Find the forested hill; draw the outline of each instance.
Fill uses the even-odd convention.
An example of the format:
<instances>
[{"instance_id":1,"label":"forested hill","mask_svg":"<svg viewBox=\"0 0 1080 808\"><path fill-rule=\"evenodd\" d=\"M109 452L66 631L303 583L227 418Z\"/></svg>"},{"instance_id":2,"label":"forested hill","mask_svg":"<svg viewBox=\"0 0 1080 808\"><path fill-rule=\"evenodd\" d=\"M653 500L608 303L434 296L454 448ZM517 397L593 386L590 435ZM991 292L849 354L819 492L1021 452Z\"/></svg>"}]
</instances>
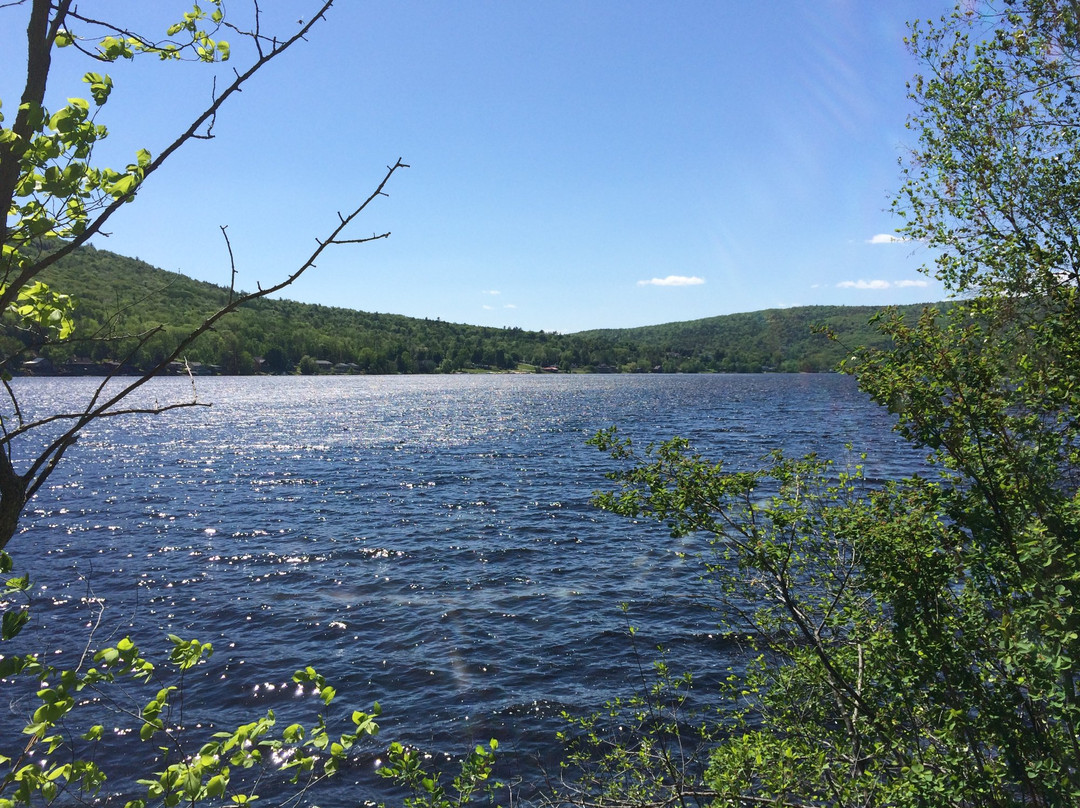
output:
<instances>
[{"instance_id":1,"label":"forested hill","mask_svg":"<svg viewBox=\"0 0 1080 808\"><path fill-rule=\"evenodd\" d=\"M575 335L584 339L600 338L619 344L647 346L655 356L680 355L691 359L691 364L700 363L700 367L684 367L683 370L818 372L833 369L849 348L860 346L884 347L885 341L869 321L881 308L870 306L804 306L716 316L702 319L625 329L604 329L581 332ZM898 307L907 317L916 318L925 306L921 304ZM826 326L838 337L835 343L814 330L820 326Z\"/></svg>"},{"instance_id":2,"label":"forested hill","mask_svg":"<svg viewBox=\"0 0 1080 808\"><path fill-rule=\"evenodd\" d=\"M188 360L220 373L289 372L423 373L477 370L530 370L551 369L602 372L693 372L830 371L844 354L844 348L811 331L814 324L828 324L846 346L872 343L877 335L866 323L876 310L870 307L804 307L725 316L639 328L561 334L474 326L263 298L226 319L188 351ZM228 299L228 289L152 267L147 263L90 247L78 251L49 269L45 279L54 289L77 297L76 332L87 340L39 351L58 371L76 360L125 360L138 367L150 366L168 353L179 335L192 329ZM8 324L0 348L7 357L24 348L24 337ZM130 355L135 341L99 338L143 333L159 325L165 327Z\"/></svg>"}]
</instances>

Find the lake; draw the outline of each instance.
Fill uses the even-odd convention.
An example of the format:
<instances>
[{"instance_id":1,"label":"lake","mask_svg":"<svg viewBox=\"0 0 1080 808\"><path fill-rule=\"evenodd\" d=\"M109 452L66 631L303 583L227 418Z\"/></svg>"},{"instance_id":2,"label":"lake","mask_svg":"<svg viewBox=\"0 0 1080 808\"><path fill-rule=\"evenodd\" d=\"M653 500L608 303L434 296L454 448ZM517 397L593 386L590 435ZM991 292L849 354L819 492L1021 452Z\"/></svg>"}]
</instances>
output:
<instances>
[{"instance_id":1,"label":"lake","mask_svg":"<svg viewBox=\"0 0 1080 808\"><path fill-rule=\"evenodd\" d=\"M663 528L599 512L588 502L612 463L584 440L612 423L639 444L684 435L698 452L750 469L775 446L797 455L811 450L844 461L846 442L867 453L870 478L897 477L920 469L920 457L891 433L892 418L861 395L850 378L837 375L456 375L440 376L199 378L199 398L214 406L101 422L83 437L35 501L9 550L35 583L32 627L19 640L25 646L47 644L55 661L73 665L104 598L97 647L129 634L148 648L164 649L167 632L215 643L215 655L187 684L186 723L228 723L272 707L285 717L318 706L288 681L294 669L312 663L337 687L342 706L383 705L381 738L329 790L357 802L356 788L390 739L415 744L435 753L458 753L493 736L500 740L500 757L521 772L533 758L556 760L560 712L589 713L613 696L630 694L639 680L626 622L637 627L639 649L668 648L673 669L695 669L701 689L737 659L716 634L716 601L692 555L706 545L701 537L673 540ZM14 379L29 412L84 395L93 379ZM190 380L159 379L138 394L145 404L190 396Z\"/></svg>"}]
</instances>

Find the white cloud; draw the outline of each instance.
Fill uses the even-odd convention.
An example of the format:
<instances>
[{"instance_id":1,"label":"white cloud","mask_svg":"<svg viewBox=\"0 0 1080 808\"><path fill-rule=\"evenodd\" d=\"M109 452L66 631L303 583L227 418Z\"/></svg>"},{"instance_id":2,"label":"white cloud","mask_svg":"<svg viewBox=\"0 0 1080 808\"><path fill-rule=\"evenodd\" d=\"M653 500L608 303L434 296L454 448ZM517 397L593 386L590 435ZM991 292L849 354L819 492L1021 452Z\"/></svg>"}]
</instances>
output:
<instances>
[{"instance_id":1,"label":"white cloud","mask_svg":"<svg viewBox=\"0 0 1080 808\"><path fill-rule=\"evenodd\" d=\"M510 304L506 304L505 303L504 308L509 309L515 309L517 308L516 304Z\"/></svg>"},{"instance_id":2,"label":"white cloud","mask_svg":"<svg viewBox=\"0 0 1080 808\"><path fill-rule=\"evenodd\" d=\"M483 307L482 308L489 311L494 309L494 307L490 305L485 304L481 306Z\"/></svg>"},{"instance_id":3,"label":"white cloud","mask_svg":"<svg viewBox=\"0 0 1080 808\"><path fill-rule=\"evenodd\" d=\"M868 281L862 279L855 281L843 281L837 284L837 288L851 288L863 290L880 290L890 288L891 284L885 280L874 280Z\"/></svg>"},{"instance_id":4,"label":"white cloud","mask_svg":"<svg viewBox=\"0 0 1080 808\"><path fill-rule=\"evenodd\" d=\"M491 295L499 295L502 293L498 290L483 290L482 294Z\"/></svg>"},{"instance_id":5,"label":"white cloud","mask_svg":"<svg viewBox=\"0 0 1080 808\"><path fill-rule=\"evenodd\" d=\"M910 288L914 287L921 288L929 286L928 281L921 279L908 279L891 282L882 279L868 280L860 279L856 281L843 281L836 284L837 288L855 289L864 290L882 290L892 288Z\"/></svg>"},{"instance_id":6,"label":"white cloud","mask_svg":"<svg viewBox=\"0 0 1080 808\"><path fill-rule=\"evenodd\" d=\"M871 244L884 244L901 243L907 240L894 234L876 234L869 239L867 239L866 243Z\"/></svg>"},{"instance_id":7,"label":"white cloud","mask_svg":"<svg viewBox=\"0 0 1080 808\"><path fill-rule=\"evenodd\" d=\"M680 276L670 275L664 278L653 278L649 280L641 280L637 282L637 286L685 286L700 285L705 283L705 279L694 276Z\"/></svg>"}]
</instances>

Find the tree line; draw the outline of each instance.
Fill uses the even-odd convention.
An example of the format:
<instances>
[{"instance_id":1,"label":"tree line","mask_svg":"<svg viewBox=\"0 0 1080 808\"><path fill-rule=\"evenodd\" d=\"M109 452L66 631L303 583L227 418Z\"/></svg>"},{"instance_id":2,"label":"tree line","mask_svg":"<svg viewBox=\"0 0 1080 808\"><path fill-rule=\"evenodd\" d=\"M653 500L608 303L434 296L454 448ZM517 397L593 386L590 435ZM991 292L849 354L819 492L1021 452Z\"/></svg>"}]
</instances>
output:
<instances>
[{"instance_id":1,"label":"tree line","mask_svg":"<svg viewBox=\"0 0 1080 808\"><path fill-rule=\"evenodd\" d=\"M846 353L844 345L885 344L868 322L875 309L866 307L821 306L778 309L627 329L600 329L569 334L486 327L264 298L249 302L190 346L185 355L189 363L227 375L335 372L366 374L446 373L476 371L645 372L684 373L711 372L826 372L834 369ZM35 346L34 335L13 318L6 320L0 347L13 372L31 357L43 356L54 372L77 363L84 370L96 363L123 363L139 370L155 366L173 351L176 342L229 300L230 289L153 267L145 262L86 245L55 262L42 276L49 286L70 295L76 302L72 312L73 338L54 345ZM830 340L820 330L826 328L840 339ZM55 242L40 249L56 250Z\"/></svg>"}]
</instances>

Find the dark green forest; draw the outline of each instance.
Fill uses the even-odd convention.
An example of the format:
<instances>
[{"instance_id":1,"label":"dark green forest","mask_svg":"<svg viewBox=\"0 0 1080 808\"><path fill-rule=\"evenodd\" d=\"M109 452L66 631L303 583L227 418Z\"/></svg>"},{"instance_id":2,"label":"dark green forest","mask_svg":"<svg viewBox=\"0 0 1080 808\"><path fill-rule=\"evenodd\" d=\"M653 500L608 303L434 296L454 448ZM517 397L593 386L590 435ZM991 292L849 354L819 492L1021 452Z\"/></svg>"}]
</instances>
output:
<instances>
[{"instance_id":1,"label":"dark green forest","mask_svg":"<svg viewBox=\"0 0 1080 808\"><path fill-rule=\"evenodd\" d=\"M246 305L197 341L186 357L198 371L226 374L317 372L380 374L486 371L565 372L823 372L833 370L850 345L881 345L882 337L867 323L878 310L873 307L820 306L779 309L628 329L595 330L569 334L476 326L263 298ZM6 321L0 349L11 372L96 372L118 364L140 369L152 368L170 353L176 342L229 300L230 289L159 269L140 260L85 246L49 268L42 278L53 290L75 297L75 339L52 345ZM837 339L833 340L819 332L825 326ZM906 307L913 318L922 307Z\"/></svg>"}]
</instances>

